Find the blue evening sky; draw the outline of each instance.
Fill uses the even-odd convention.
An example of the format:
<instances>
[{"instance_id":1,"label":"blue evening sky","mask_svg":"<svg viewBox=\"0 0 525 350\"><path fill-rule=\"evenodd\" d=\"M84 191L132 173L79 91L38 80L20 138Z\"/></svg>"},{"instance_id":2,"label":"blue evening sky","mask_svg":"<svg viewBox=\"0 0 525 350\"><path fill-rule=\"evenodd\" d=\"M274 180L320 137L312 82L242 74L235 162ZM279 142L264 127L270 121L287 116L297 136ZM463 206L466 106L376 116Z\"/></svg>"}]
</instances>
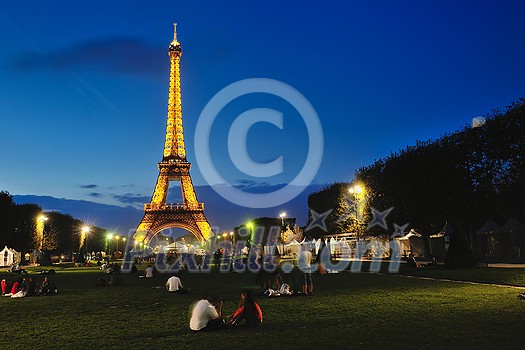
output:
<instances>
[{"instance_id":1,"label":"blue evening sky","mask_svg":"<svg viewBox=\"0 0 525 350\"><path fill-rule=\"evenodd\" d=\"M193 140L198 117L209 100L226 85L247 78L273 78L294 87L309 100L318 113L324 132L324 156L314 184L351 180L355 170L418 140L432 139L470 123L471 119L525 96L525 2L521 1L118 1L25 1L0 4L0 188L15 194L42 195L120 205L139 205L151 196L158 172L156 163L162 159L169 78L168 44L172 39L172 22L178 22L178 38L184 50L181 63L183 114L187 152L195 185L207 185L196 163ZM275 96L252 94L232 102L218 117L213 126L210 140L213 163L230 184L260 188L289 182L302 167L308 150L306 127L294 109ZM262 122L249 129L247 150L252 160L262 163L284 156L284 173L268 178L251 177L236 169L227 152L228 129L237 116L249 108L272 108L284 112L284 129ZM219 203L206 203L209 212Z\"/></svg>"}]
</instances>

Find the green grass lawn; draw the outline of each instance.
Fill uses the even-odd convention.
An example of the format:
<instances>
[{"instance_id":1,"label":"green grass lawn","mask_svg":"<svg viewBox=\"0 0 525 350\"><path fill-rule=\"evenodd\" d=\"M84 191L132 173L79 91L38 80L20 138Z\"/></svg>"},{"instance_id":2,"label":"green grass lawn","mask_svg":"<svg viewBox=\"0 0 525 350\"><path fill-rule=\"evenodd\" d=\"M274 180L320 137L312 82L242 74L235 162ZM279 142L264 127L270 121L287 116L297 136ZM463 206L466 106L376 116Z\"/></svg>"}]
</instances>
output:
<instances>
[{"instance_id":1,"label":"green grass lawn","mask_svg":"<svg viewBox=\"0 0 525 350\"><path fill-rule=\"evenodd\" d=\"M158 276L153 279L140 279L135 275L122 275L124 286L97 288L94 283L103 274L94 268L56 268L58 274L51 276L60 289L57 296L14 299L0 298L1 325L0 330L0 348L103 349L187 349L206 348L221 349L244 348L259 349L263 348L308 349L316 347L349 348L484 348L523 348L522 330L525 324L525 301L517 299L518 289L408 278L397 275L342 272L338 274L314 276L316 294L308 297L258 297L264 315L263 325L255 329L236 328L212 333L192 333L189 329L188 311L192 303L210 291L224 297L224 314L234 311L242 288L255 288L255 275L250 273L208 274L182 274L183 285L192 289L189 295L171 295L155 287L164 285L167 276ZM524 269L501 269L482 268L463 270L430 269L409 271L402 270L400 274L405 274L521 285L525 286ZM15 278L12 274L0 273L0 278Z\"/></svg>"}]
</instances>

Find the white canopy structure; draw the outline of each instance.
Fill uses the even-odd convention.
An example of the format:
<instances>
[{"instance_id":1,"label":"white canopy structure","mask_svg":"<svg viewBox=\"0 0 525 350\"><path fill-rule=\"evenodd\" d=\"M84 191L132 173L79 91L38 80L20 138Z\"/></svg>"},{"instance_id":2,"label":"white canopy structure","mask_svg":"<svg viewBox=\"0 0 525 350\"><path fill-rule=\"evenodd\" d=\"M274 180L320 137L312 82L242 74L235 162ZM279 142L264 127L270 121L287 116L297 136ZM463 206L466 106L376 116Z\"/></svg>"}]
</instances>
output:
<instances>
[{"instance_id":1,"label":"white canopy structure","mask_svg":"<svg viewBox=\"0 0 525 350\"><path fill-rule=\"evenodd\" d=\"M5 247L4 249L0 251L0 266L10 266L15 263L19 263L20 261L20 253L13 249L6 246Z\"/></svg>"},{"instance_id":2,"label":"white canopy structure","mask_svg":"<svg viewBox=\"0 0 525 350\"><path fill-rule=\"evenodd\" d=\"M314 238L313 244L314 242L315 252L316 256L319 252L320 247L321 243L321 239L317 239L316 241Z\"/></svg>"},{"instance_id":3,"label":"white canopy structure","mask_svg":"<svg viewBox=\"0 0 525 350\"><path fill-rule=\"evenodd\" d=\"M293 239L289 244L285 245L286 250L289 254L294 255L298 255L300 251L301 247L301 242L300 244L297 240Z\"/></svg>"},{"instance_id":4,"label":"white canopy structure","mask_svg":"<svg viewBox=\"0 0 525 350\"><path fill-rule=\"evenodd\" d=\"M184 244L178 241L175 241L164 248L168 251L175 251L178 253L188 253L188 247Z\"/></svg>"},{"instance_id":5,"label":"white canopy structure","mask_svg":"<svg viewBox=\"0 0 525 350\"><path fill-rule=\"evenodd\" d=\"M422 243L421 234L417 233L414 229L411 229L409 233L402 237L396 238L401 244L401 249L404 255L408 255L410 252L417 256L421 256L424 255L423 245Z\"/></svg>"}]
</instances>

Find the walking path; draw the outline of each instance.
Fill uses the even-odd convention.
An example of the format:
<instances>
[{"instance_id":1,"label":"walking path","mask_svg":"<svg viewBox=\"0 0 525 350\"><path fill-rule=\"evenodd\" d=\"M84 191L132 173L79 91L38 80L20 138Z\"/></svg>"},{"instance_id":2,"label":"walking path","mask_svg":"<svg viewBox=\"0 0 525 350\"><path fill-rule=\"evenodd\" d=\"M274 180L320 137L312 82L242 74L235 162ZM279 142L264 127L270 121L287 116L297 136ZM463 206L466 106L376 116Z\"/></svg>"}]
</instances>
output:
<instances>
[{"instance_id":1,"label":"walking path","mask_svg":"<svg viewBox=\"0 0 525 350\"><path fill-rule=\"evenodd\" d=\"M488 267L501 268L525 268L525 264L521 263L490 263L489 262Z\"/></svg>"},{"instance_id":2,"label":"walking path","mask_svg":"<svg viewBox=\"0 0 525 350\"><path fill-rule=\"evenodd\" d=\"M490 283L478 282L468 281L456 280L441 278L426 277L420 276L405 275L399 274L387 274L390 275L396 275L400 277L417 279L426 280L440 281L445 282L461 283L465 284L478 285L491 286L509 288L517 289L521 290L525 290L525 287L501 284Z\"/></svg>"}]
</instances>

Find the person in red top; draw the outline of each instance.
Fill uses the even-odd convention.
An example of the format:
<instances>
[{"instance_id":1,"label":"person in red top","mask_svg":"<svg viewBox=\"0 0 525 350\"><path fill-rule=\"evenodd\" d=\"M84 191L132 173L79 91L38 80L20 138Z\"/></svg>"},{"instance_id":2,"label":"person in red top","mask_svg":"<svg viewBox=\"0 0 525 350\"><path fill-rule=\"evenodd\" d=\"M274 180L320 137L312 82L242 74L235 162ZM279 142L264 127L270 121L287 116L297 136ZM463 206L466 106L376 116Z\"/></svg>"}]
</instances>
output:
<instances>
[{"instance_id":1,"label":"person in red top","mask_svg":"<svg viewBox=\"0 0 525 350\"><path fill-rule=\"evenodd\" d=\"M13 295L17 293L18 292L23 289L23 284L22 286L23 280L24 279L20 278L18 280L13 283L11 290L11 295Z\"/></svg>"},{"instance_id":2,"label":"person in red top","mask_svg":"<svg viewBox=\"0 0 525 350\"><path fill-rule=\"evenodd\" d=\"M232 325L238 325L244 320L246 321L246 325L250 327L261 325L263 317L261 308L255 301L250 291L245 289L241 294L239 305L238 309L234 312L229 323Z\"/></svg>"}]
</instances>

